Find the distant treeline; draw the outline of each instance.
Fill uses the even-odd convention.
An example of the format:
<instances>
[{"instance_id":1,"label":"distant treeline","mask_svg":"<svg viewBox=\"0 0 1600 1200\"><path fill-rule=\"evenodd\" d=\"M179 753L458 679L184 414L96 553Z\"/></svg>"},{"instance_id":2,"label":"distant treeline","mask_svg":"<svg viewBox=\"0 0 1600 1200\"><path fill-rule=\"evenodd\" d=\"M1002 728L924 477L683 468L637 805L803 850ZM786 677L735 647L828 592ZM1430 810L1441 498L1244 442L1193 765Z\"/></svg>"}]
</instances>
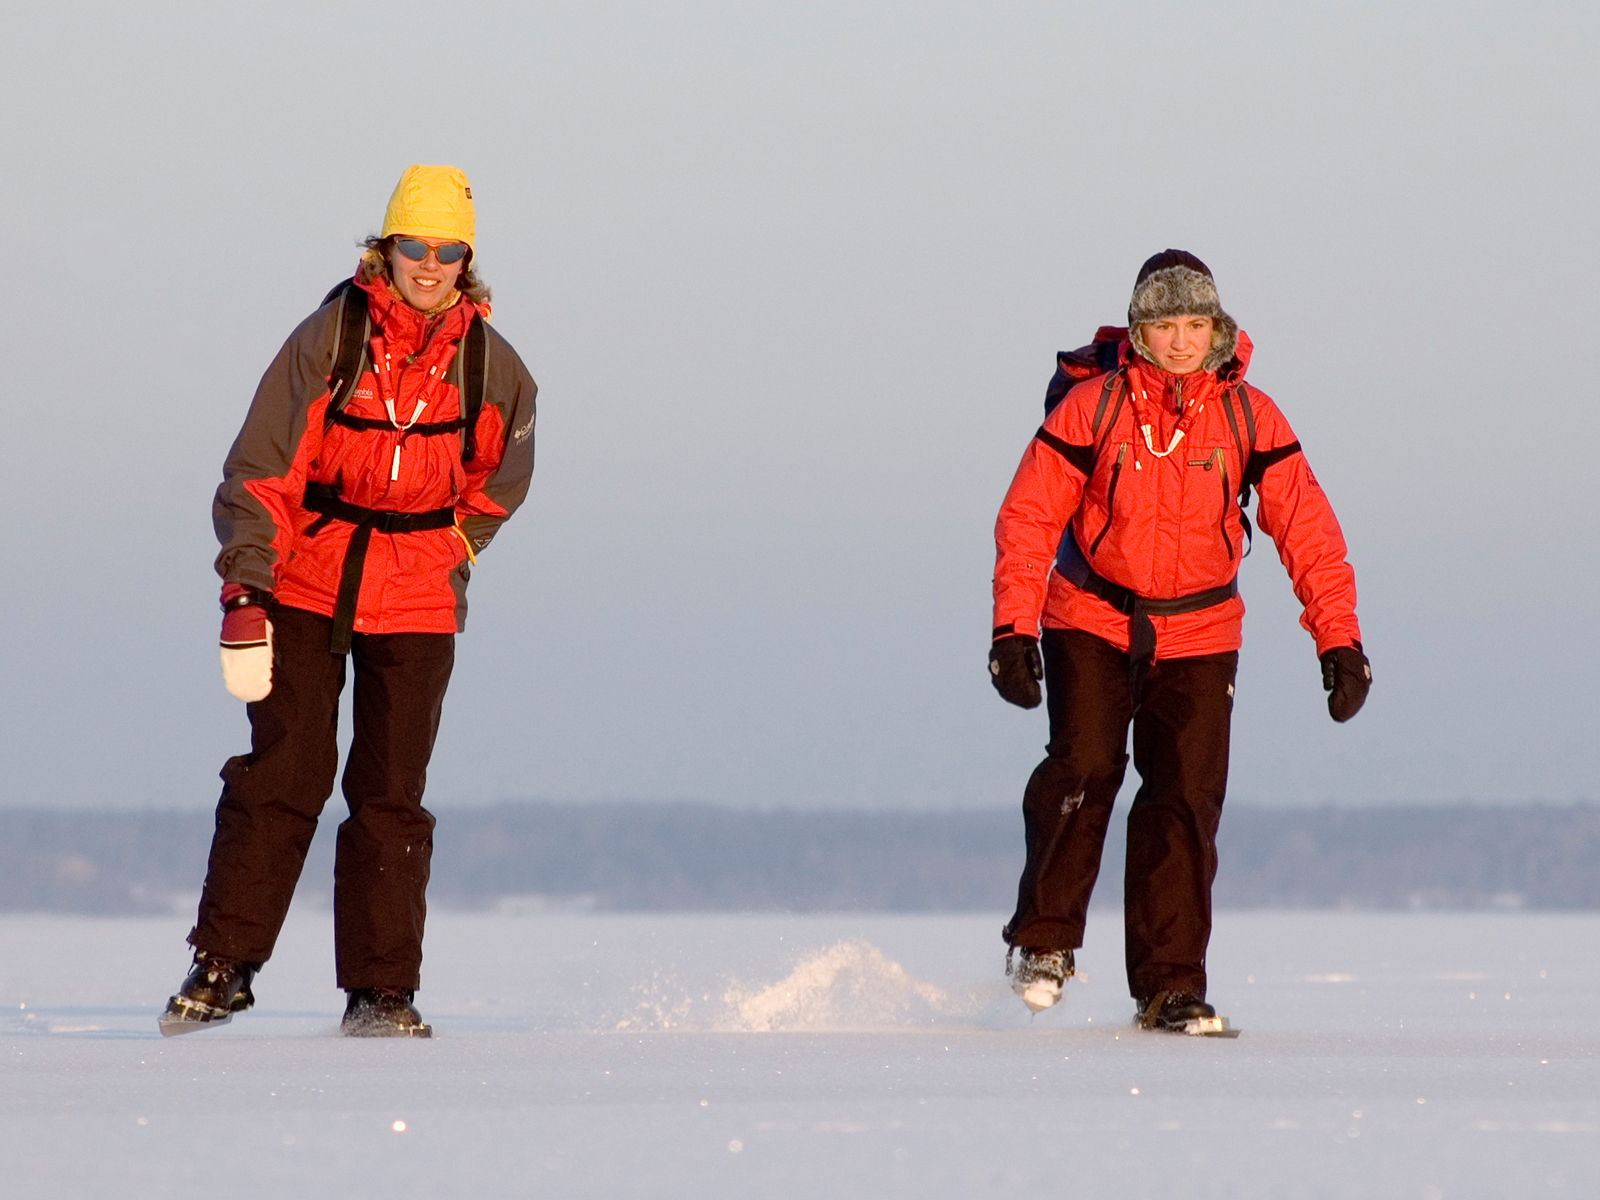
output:
<instances>
[{"instance_id":1,"label":"distant treeline","mask_svg":"<svg viewBox=\"0 0 1600 1200\"><path fill-rule=\"evenodd\" d=\"M429 901L444 907L482 908L505 904L626 910L735 910L1010 911L1022 858L1020 813L991 810L931 813L754 811L685 803L508 804L440 813ZM1219 841L1221 866L1214 897L1219 908L1477 908L1600 909L1600 807L1489 807L1459 806L1368 809L1273 810L1239 807L1226 812ZM193 903L203 878L213 819L205 812L95 813L0 809L0 910L105 913L169 912ZM332 888L332 833L343 803L332 800L301 880L301 898L325 901ZM1095 901L1119 903L1123 845L1116 819Z\"/></svg>"}]
</instances>

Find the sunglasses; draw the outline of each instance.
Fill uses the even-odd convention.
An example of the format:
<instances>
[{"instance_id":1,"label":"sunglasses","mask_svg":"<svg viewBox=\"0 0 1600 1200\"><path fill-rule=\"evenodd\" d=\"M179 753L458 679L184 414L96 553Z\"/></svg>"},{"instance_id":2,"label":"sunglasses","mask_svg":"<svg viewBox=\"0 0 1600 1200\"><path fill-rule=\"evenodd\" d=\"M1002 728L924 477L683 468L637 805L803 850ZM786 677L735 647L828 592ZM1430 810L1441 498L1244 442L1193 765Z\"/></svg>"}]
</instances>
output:
<instances>
[{"instance_id":1,"label":"sunglasses","mask_svg":"<svg viewBox=\"0 0 1600 1200\"><path fill-rule=\"evenodd\" d=\"M414 261L421 261L426 258L431 249L439 263L446 265L454 263L461 259L468 253L469 248L464 242L451 242L435 247L415 238L399 237L394 243L396 249L407 258Z\"/></svg>"}]
</instances>

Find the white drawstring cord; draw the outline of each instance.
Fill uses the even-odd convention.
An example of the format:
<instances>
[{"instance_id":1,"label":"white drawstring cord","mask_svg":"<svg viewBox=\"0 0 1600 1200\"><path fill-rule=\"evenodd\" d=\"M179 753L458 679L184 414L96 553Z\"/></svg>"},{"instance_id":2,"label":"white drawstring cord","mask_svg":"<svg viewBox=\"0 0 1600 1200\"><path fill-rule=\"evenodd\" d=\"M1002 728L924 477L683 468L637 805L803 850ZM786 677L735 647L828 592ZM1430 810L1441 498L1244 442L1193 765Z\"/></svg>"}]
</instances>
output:
<instances>
[{"instance_id":1,"label":"white drawstring cord","mask_svg":"<svg viewBox=\"0 0 1600 1200\"><path fill-rule=\"evenodd\" d=\"M1165 458L1175 451L1185 436L1185 431L1181 429L1176 431L1172 440L1165 451L1155 451L1151 436L1151 426L1147 424L1140 426L1147 447L1156 458Z\"/></svg>"},{"instance_id":2,"label":"white drawstring cord","mask_svg":"<svg viewBox=\"0 0 1600 1200\"><path fill-rule=\"evenodd\" d=\"M1162 451L1155 450L1151 434L1152 426L1148 424L1141 424L1140 428L1147 447L1156 458L1165 458L1175 451L1186 435L1186 429L1182 427L1180 422L1180 426L1175 432L1166 450ZM1205 405L1201 404L1195 411L1194 415L1196 419L1203 411ZM1140 395L1148 404L1148 395L1141 387Z\"/></svg>"},{"instance_id":3,"label":"white drawstring cord","mask_svg":"<svg viewBox=\"0 0 1600 1200\"><path fill-rule=\"evenodd\" d=\"M419 400L416 405L409 421L402 425L398 420L395 412L393 398L384 401L388 417L397 430L403 433L416 423L428 402ZM398 441L394 448L391 472L391 481L398 480L400 461L401 445Z\"/></svg>"}]
</instances>

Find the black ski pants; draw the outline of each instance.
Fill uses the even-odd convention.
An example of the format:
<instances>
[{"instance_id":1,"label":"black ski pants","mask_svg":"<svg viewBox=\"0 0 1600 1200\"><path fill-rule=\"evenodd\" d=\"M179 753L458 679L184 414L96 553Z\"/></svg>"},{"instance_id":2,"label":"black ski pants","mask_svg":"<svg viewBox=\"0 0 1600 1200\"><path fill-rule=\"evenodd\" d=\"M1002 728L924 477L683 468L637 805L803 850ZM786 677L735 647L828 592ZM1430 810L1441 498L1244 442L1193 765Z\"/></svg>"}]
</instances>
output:
<instances>
[{"instance_id":1,"label":"black ski pants","mask_svg":"<svg viewBox=\"0 0 1600 1200\"><path fill-rule=\"evenodd\" d=\"M1082 631L1046 629L1041 639L1050 729L1047 756L1032 773L1023 801L1027 855L1016 912L1005 932L1011 945L1042 949L1076 949L1082 945L1086 914L1115 798L1125 775L1129 725L1133 732L1133 761L1142 781L1129 812L1124 896L1126 969L1131 994L1143 1003L1160 991L1186 992L1203 999L1206 993L1205 957L1211 929L1211 889L1217 867L1215 840L1224 798L1237 652L1153 661L1132 694L1128 656L1106 641Z\"/></svg>"},{"instance_id":2,"label":"black ski pants","mask_svg":"<svg viewBox=\"0 0 1600 1200\"><path fill-rule=\"evenodd\" d=\"M419 987L434 817L420 803L454 657L454 635L429 633L355 634L349 658L354 665L353 739L342 782L350 816L337 829L334 897L337 981L339 988ZM220 773L224 783L197 924L188 937L192 946L213 954L262 963L271 955L338 767L337 732L339 699L346 679L346 656L330 652L331 618L276 605L271 612L274 646L273 687L266 699L249 705L252 753L228 759Z\"/></svg>"}]
</instances>

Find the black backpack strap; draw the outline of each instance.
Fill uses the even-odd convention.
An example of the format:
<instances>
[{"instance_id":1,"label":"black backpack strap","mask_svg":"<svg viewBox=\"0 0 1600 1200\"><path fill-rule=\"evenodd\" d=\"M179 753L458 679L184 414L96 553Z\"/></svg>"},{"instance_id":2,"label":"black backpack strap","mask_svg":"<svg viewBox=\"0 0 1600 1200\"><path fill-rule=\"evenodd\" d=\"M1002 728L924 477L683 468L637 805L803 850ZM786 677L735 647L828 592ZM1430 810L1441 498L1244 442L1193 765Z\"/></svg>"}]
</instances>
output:
<instances>
[{"instance_id":1,"label":"black backpack strap","mask_svg":"<svg viewBox=\"0 0 1600 1200\"><path fill-rule=\"evenodd\" d=\"M1247 434L1248 453L1253 455L1255 449L1257 433L1253 407L1250 403L1245 385L1241 382L1235 385L1235 391L1244 416ZM1248 474L1248 455L1241 464L1243 470Z\"/></svg>"},{"instance_id":2,"label":"black backpack strap","mask_svg":"<svg viewBox=\"0 0 1600 1200\"><path fill-rule=\"evenodd\" d=\"M1124 389L1118 389L1117 385L1124 373L1120 370L1112 370L1105 375L1098 404L1091 425L1091 434L1097 446L1102 422L1113 391L1117 392L1117 405L1112 414L1109 428L1114 428L1121 409Z\"/></svg>"},{"instance_id":3,"label":"black backpack strap","mask_svg":"<svg viewBox=\"0 0 1600 1200\"><path fill-rule=\"evenodd\" d=\"M1241 445L1240 452L1242 466L1239 497L1241 508L1249 502L1252 487L1259 488L1266 470L1278 463L1303 451L1298 440L1267 450L1258 451L1255 444L1257 434L1253 410L1242 382L1234 390L1243 412L1248 445ZM1234 422L1230 404L1228 408L1230 423ZM1240 436L1236 425L1233 433L1237 441Z\"/></svg>"},{"instance_id":4,"label":"black backpack strap","mask_svg":"<svg viewBox=\"0 0 1600 1200\"><path fill-rule=\"evenodd\" d=\"M1256 429L1253 411L1243 382L1223 391L1223 404L1241 464L1239 490L1237 496L1240 520L1246 537L1245 558L1253 548L1253 526L1245 510L1249 502L1252 479L1250 469L1256 436ZM1235 398L1243 414L1244 432L1242 435L1240 424L1234 413L1233 402Z\"/></svg>"},{"instance_id":5,"label":"black backpack strap","mask_svg":"<svg viewBox=\"0 0 1600 1200\"><path fill-rule=\"evenodd\" d=\"M354 285L354 277L343 280L335 285L323 298L319 307L325 306L340 296L348 289Z\"/></svg>"},{"instance_id":6,"label":"black backpack strap","mask_svg":"<svg viewBox=\"0 0 1600 1200\"><path fill-rule=\"evenodd\" d=\"M354 391L360 376L362 362L370 335L370 320L366 293L350 279L335 287L325 300L325 304L339 296L339 306L335 324L335 352L329 379L329 399L324 423L331 423L334 415L344 408Z\"/></svg>"},{"instance_id":7,"label":"black backpack strap","mask_svg":"<svg viewBox=\"0 0 1600 1200\"><path fill-rule=\"evenodd\" d=\"M485 397L488 344L486 327L482 315L475 315L464 338L463 353L461 402L463 423L461 461L465 464L474 461L476 454L476 427Z\"/></svg>"},{"instance_id":8,"label":"black backpack strap","mask_svg":"<svg viewBox=\"0 0 1600 1200\"><path fill-rule=\"evenodd\" d=\"M1223 404L1240 462L1240 486L1239 498L1241 509L1249 501L1249 468L1256 435L1254 416L1243 385L1239 384L1233 389L1224 389ZM1240 423L1234 412L1233 401L1236 397L1244 418L1244 432L1242 435Z\"/></svg>"}]
</instances>

